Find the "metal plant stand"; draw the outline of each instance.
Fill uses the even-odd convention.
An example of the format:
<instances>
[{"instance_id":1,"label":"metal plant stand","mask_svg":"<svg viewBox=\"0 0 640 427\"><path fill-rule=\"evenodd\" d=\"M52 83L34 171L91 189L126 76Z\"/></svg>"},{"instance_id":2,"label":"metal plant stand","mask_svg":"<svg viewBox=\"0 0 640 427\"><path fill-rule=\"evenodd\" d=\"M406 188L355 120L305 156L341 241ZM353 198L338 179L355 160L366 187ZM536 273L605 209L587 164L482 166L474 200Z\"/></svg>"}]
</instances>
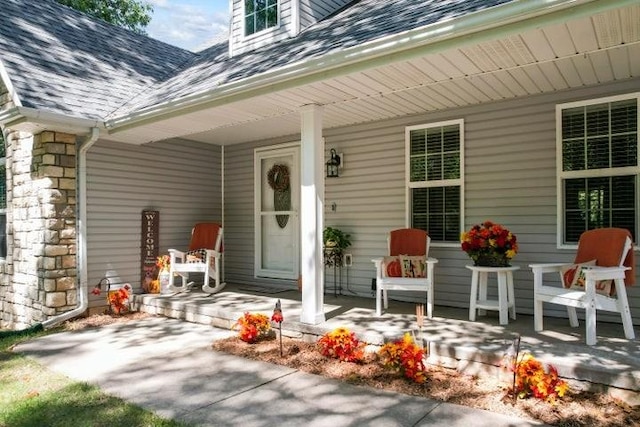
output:
<instances>
[{"instance_id":1,"label":"metal plant stand","mask_svg":"<svg viewBox=\"0 0 640 427\"><path fill-rule=\"evenodd\" d=\"M338 295L342 295L342 276L343 256L342 251L338 250L334 248L326 248L326 246L323 250L324 263L325 267L333 268L333 292L335 298ZM325 294L327 289L326 284L327 282L325 274Z\"/></svg>"}]
</instances>

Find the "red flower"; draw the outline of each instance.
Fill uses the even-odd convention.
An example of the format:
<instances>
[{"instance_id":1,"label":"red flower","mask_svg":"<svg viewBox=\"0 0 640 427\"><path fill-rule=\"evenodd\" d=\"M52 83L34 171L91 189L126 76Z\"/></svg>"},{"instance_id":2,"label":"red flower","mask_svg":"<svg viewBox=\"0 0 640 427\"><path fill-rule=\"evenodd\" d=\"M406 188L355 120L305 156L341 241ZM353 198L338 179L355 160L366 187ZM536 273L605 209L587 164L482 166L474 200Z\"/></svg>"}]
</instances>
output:
<instances>
[{"instance_id":1,"label":"red flower","mask_svg":"<svg viewBox=\"0 0 640 427\"><path fill-rule=\"evenodd\" d=\"M474 225L467 231L461 234L461 248L475 261L484 256L502 256L511 259L518 251L516 236L500 224L496 224L490 221L486 221L482 223Z\"/></svg>"},{"instance_id":2,"label":"red flower","mask_svg":"<svg viewBox=\"0 0 640 427\"><path fill-rule=\"evenodd\" d=\"M240 334L242 340L249 343L253 343L257 341L258 334L258 330L256 326L252 324L248 325L246 325L242 330Z\"/></svg>"}]
</instances>

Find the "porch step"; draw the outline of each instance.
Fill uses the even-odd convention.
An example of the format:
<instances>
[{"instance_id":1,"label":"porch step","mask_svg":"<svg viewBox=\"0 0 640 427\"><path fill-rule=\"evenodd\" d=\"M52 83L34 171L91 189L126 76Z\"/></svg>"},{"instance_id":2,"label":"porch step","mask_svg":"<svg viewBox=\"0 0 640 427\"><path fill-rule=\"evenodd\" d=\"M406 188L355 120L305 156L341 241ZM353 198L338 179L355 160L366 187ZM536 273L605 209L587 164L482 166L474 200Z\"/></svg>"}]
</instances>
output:
<instances>
[{"instance_id":1,"label":"porch step","mask_svg":"<svg viewBox=\"0 0 640 427\"><path fill-rule=\"evenodd\" d=\"M468 322L468 309L436 306L434 318L425 320L422 332L423 343L429 351L429 362L459 370L471 374L505 375L500 366L515 337L521 335L521 350L530 352L545 364L553 364L562 377L577 381L577 387L603 391L613 388L640 392L640 342L624 340L622 325L616 324L598 323L598 345L590 347L584 343L584 324L579 328L570 328L567 319L545 318L545 332L539 333L533 332L533 320L531 316L519 313L517 320L500 327L497 313L493 313L477 318L476 322ZM420 335L415 322L415 305L391 300L388 312L381 317L375 316L375 299L326 295L324 309L326 321L315 326L299 322L301 310L300 293L294 290L268 294L243 290L241 286L228 285L226 289L218 294L208 295L197 291L173 295L134 295L133 308L148 313L223 328L231 328L244 312L258 312L271 316L276 301L280 299L284 316L283 335L314 342L324 334L338 327L346 327L355 332L359 339L371 345L379 346L388 341L401 338L405 332L412 332L418 339Z\"/></svg>"}]
</instances>

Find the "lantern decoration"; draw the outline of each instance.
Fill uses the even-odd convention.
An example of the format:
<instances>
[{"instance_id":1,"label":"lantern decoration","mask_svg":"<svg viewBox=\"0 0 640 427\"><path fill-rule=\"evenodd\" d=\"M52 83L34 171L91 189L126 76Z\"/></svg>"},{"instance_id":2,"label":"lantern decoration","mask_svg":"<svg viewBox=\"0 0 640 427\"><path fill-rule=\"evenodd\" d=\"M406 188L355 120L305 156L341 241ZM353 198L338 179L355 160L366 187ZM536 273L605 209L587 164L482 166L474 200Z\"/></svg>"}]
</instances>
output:
<instances>
[{"instance_id":1,"label":"lantern decoration","mask_svg":"<svg viewBox=\"0 0 640 427\"><path fill-rule=\"evenodd\" d=\"M281 358L283 356L282 335L282 328L283 316L281 308L281 303L279 299L278 299L275 305L274 311L272 317L271 316L271 321L277 323L279 328L280 354Z\"/></svg>"},{"instance_id":2,"label":"lantern decoration","mask_svg":"<svg viewBox=\"0 0 640 427\"><path fill-rule=\"evenodd\" d=\"M326 163L326 177L329 178L335 177L339 177L339 167L341 163L341 158L337 153L335 149L330 149L330 159Z\"/></svg>"}]
</instances>

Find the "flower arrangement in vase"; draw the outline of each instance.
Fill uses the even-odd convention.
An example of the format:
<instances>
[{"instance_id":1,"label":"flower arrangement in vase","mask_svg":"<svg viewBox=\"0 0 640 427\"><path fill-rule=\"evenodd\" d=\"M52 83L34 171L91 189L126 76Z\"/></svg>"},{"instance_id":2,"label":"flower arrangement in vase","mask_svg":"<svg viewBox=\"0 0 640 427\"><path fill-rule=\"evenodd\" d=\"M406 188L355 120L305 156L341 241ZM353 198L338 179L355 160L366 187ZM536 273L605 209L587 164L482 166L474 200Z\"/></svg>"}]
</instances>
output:
<instances>
[{"instance_id":1,"label":"flower arrangement in vase","mask_svg":"<svg viewBox=\"0 0 640 427\"><path fill-rule=\"evenodd\" d=\"M518 250L517 240L515 235L506 228L499 224L496 224L490 221L486 221L482 223L474 225L467 231L462 233L461 238L461 244L462 250L466 252L473 261L475 266L507 267L510 263L510 260L514 257Z\"/></svg>"},{"instance_id":2,"label":"flower arrangement in vase","mask_svg":"<svg viewBox=\"0 0 640 427\"><path fill-rule=\"evenodd\" d=\"M164 294L169 293L170 269L170 257L167 255L163 255L158 257L157 258L156 265L158 269L157 288L159 293Z\"/></svg>"}]
</instances>

